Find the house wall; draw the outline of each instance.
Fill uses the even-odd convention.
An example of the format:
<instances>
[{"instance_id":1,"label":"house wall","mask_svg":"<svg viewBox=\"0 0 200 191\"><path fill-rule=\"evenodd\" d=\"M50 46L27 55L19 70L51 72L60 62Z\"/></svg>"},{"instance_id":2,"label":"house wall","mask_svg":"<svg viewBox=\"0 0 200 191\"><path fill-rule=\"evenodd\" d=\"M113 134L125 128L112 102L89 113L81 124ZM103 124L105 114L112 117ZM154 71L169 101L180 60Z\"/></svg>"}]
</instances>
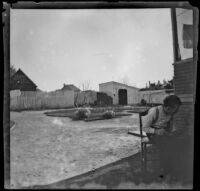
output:
<instances>
[{"instance_id":1,"label":"house wall","mask_svg":"<svg viewBox=\"0 0 200 191\"><path fill-rule=\"evenodd\" d=\"M119 89L126 89L127 91L127 103L130 104L135 104L139 103L139 93L138 89L127 86L122 84L121 86L121 84L113 83L107 83L103 84L100 84L99 87L99 91L105 92L106 93L113 98L113 103L114 105L119 104L119 98L118 93Z\"/></svg>"},{"instance_id":2,"label":"house wall","mask_svg":"<svg viewBox=\"0 0 200 191\"><path fill-rule=\"evenodd\" d=\"M197 27L198 25L197 20L193 20L193 10L184 9L176 8L177 31L178 39L178 43L180 51L181 59L180 61L175 60L174 67L174 81L175 95L176 95L181 98L182 104L182 105L179 110L174 119L176 128L184 129L192 138L194 134L194 106L195 102L196 84L196 72L197 64L195 56L193 59L194 52L193 48L187 48L187 49L183 47L183 24L187 24L192 25ZM197 43L195 38L197 38L194 34L193 38L193 42L194 46ZM173 34L175 38L176 33L174 32Z\"/></svg>"},{"instance_id":3,"label":"house wall","mask_svg":"<svg viewBox=\"0 0 200 191\"><path fill-rule=\"evenodd\" d=\"M186 131L191 135L193 135L194 127L194 104L195 92L194 81L196 81L194 73L194 63L192 59L182 63L175 63L174 66L174 75L175 95L176 95L180 98L183 104L180 108L180 109L175 118L175 125L179 128L185 128Z\"/></svg>"},{"instance_id":4,"label":"house wall","mask_svg":"<svg viewBox=\"0 0 200 191\"><path fill-rule=\"evenodd\" d=\"M68 91L52 92L48 93L33 91L21 91L21 93L15 91L10 91L10 109L13 110L36 109L47 109L62 108L73 107L74 105L74 92L72 91Z\"/></svg>"}]
</instances>

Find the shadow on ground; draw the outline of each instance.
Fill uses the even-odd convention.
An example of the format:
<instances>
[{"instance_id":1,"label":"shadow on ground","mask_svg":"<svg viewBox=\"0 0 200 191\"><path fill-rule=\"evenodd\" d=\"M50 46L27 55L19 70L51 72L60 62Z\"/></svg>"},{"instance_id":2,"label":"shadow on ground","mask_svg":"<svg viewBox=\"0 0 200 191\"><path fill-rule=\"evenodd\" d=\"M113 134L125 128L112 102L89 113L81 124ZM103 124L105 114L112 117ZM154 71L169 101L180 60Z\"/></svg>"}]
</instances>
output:
<instances>
[{"instance_id":1,"label":"shadow on ground","mask_svg":"<svg viewBox=\"0 0 200 191\"><path fill-rule=\"evenodd\" d=\"M148 173L142 174L140 167L141 167L140 152L132 156L102 167L84 174L68 179L47 185L36 185L27 188L36 189L84 189L88 188L101 189L128 189L143 188L141 189L150 188L165 189L174 188L178 189L179 188L192 188L192 182L191 177L185 177L184 181L178 182L170 182L166 180L164 176L160 173L159 168L159 164L158 160L152 158L151 162L148 165L149 168ZM153 156L152 154L149 155Z\"/></svg>"}]
</instances>

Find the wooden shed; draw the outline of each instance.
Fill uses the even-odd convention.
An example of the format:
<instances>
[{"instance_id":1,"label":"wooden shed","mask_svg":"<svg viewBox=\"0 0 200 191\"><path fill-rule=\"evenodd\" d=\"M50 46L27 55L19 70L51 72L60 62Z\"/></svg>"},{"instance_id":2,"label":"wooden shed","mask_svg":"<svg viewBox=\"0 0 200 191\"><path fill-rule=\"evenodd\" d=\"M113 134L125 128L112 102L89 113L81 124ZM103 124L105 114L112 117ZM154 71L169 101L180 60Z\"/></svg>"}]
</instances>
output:
<instances>
[{"instance_id":1,"label":"wooden shed","mask_svg":"<svg viewBox=\"0 0 200 191\"><path fill-rule=\"evenodd\" d=\"M116 105L124 105L135 104L139 103L139 88L138 88L121 83L113 81L108 82L99 84L99 90L100 92L104 92L106 93L113 98L113 104Z\"/></svg>"},{"instance_id":2,"label":"wooden shed","mask_svg":"<svg viewBox=\"0 0 200 191\"><path fill-rule=\"evenodd\" d=\"M10 90L18 90L16 89L23 91L36 91L37 87L37 86L24 72L20 69L14 74L13 75L10 80Z\"/></svg>"}]
</instances>

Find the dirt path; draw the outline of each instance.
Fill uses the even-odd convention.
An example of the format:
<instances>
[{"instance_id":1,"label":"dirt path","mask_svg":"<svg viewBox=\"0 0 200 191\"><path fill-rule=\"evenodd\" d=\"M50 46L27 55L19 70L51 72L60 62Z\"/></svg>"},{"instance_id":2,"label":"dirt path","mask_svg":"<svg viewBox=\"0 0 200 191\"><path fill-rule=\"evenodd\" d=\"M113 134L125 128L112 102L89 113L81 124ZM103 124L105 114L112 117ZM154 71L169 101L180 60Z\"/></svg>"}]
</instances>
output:
<instances>
[{"instance_id":1,"label":"dirt path","mask_svg":"<svg viewBox=\"0 0 200 191\"><path fill-rule=\"evenodd\" d=\"M69 118L65 118L49 117L43 114L45 111L27 111L25 112L11 112L11 118L16 124L15 128L11 130L10 141L11 139L11 151L10 155L11 159L11 184L13 188L19 188L23 186L40 185L49 184L57 181L75 176L118 160L125 157L130 156L138 152L139 148L139 138L127 134L127 129L137 123L136 115L113 119L89 122L79 121L73 121Z\"/></svg>"}]
</instances>

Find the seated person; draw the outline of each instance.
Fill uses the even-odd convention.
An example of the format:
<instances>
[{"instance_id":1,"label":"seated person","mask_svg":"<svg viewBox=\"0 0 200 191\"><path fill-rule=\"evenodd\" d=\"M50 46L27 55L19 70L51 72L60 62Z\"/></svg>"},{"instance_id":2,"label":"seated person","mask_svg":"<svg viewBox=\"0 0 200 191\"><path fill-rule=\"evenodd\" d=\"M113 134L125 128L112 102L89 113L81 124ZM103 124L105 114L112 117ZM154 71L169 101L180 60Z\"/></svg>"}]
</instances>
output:
<instances>
[{"instance_id":1,"label":"seated person","mask_svg":"<svg viewBox=\"0 0 200 191\"><path fill-rule=\"evenodd\" d=\"M173 125L173 117L178 111L181 104L181 100L175 95L170 95L165 98L163 105L157 106L158 107L153 107L149 110L147 115L143 117L143 129L146 133L148 137L157 147L159 151L160 161L161 167L163 171L163 176L172 178L172 177L177 179L181 172L179 171L183 168L180 164L183 156L185 145L184 147L185 141L180 137L184 137L184 131L180 129L176 129Z\"/></svg>"}]
</instances>

